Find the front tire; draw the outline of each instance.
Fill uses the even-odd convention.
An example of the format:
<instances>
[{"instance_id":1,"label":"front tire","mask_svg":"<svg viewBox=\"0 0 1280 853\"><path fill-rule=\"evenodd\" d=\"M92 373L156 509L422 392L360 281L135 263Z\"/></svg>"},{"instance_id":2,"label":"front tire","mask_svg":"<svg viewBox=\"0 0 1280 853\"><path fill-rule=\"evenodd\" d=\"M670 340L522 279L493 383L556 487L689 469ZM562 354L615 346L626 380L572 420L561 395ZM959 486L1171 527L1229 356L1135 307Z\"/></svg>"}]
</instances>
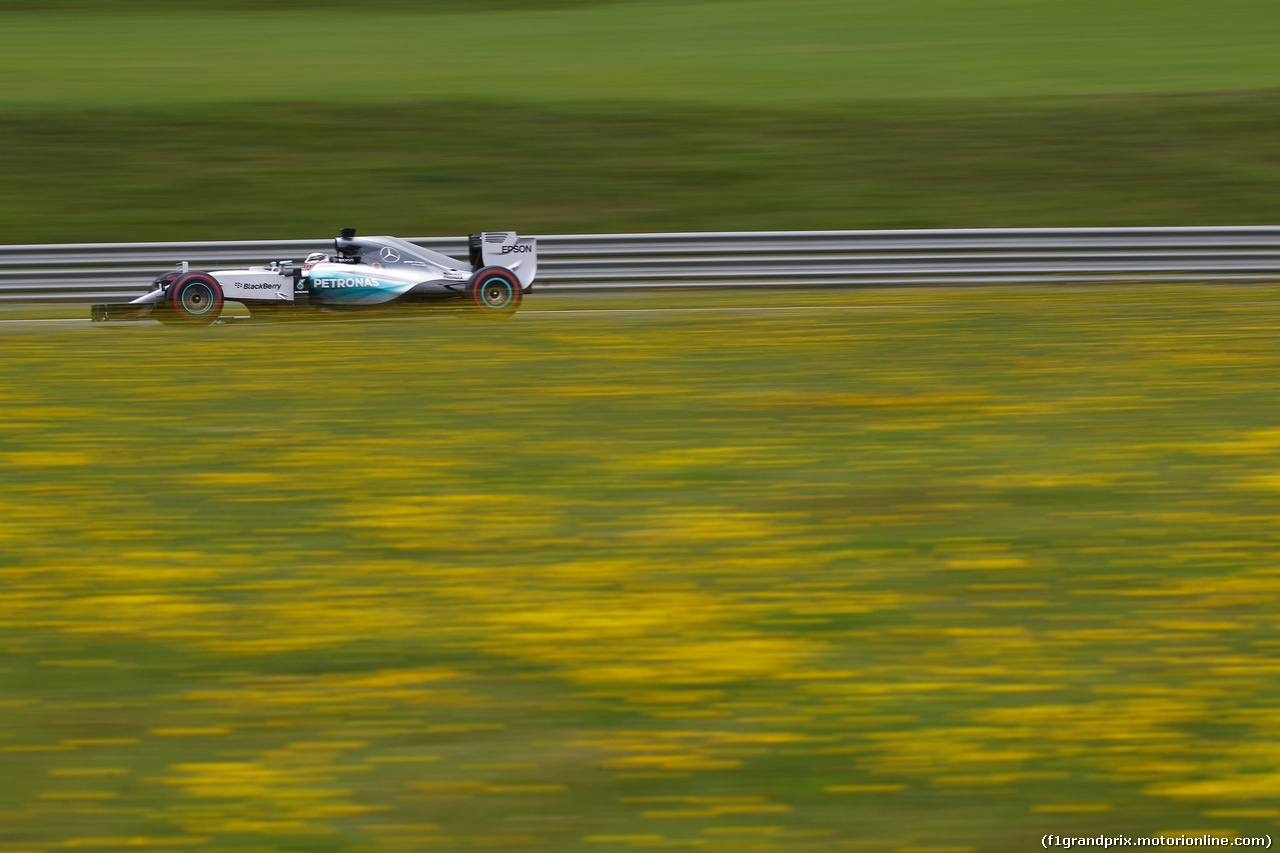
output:
<instances>
[{"instance_id":1,"label":"front tire","mask_svg":"<svg viewBox=\"0 0 1280 853\"><path fill-rule=\"evenodd\" d=\"M179 325L208 325L215 321L224 307L224 297L220 286L214 278L204 273L188 273L179 277L169 286L163 305L165 310L159 313L161 322Z\"/></svg>"},{"instance_id":2,"label":"front tire","mask_svg":"<svg viewBox=\"0 0 1280 853\"><path fill-rule=\"evenodd\" d=\"M505 267L489 266L476 271L468 283L467 295L470 306L483 316L496 317L508 317L517 311L522 301L521 283L514 273Z\"/></svg>"}]
</instances>

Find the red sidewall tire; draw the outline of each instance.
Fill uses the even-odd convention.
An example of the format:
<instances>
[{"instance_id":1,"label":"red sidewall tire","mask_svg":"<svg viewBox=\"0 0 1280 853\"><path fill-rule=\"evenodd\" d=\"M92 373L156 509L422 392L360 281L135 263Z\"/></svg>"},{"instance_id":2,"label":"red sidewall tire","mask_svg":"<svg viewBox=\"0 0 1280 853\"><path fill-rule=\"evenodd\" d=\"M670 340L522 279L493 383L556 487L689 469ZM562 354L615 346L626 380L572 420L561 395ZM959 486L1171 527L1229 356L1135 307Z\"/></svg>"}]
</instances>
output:
<instances>
[{"instance_id":1,"label":"red sidewall tire","mask_svg":"<svg viewBox=\"0 0 1280 853\"><path fill-rule=\"evenodd\" d=\"M469 282L467 293L472 306L482 314L488 316L506 316L515 313L522 301L522 291L521 284L515 273L505 267L489 266L475 272Z\"/></svg>"},{"instance_id":2,"label":"red sidewall tire","mask_svg":"<svg viewBox=\"0 0 1280 853\"><path fill-rule=\"evenodd\" d=\"M171 316L183 323L197 325L208 325L218 318L223 308L224 298L220 285L214 278L204 273L188 273L177 278L169 287L165 302Z\"/></svg>"}]
</instances>

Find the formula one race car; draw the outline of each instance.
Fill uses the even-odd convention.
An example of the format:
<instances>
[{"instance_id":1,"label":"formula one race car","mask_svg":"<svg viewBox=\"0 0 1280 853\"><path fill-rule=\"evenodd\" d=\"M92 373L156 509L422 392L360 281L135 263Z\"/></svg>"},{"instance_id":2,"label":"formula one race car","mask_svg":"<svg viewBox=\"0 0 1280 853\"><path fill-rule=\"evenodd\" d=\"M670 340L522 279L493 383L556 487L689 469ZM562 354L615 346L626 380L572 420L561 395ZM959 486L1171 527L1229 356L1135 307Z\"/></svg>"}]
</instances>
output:
<instances>
[{"instance_id":1,"label":"formula one race car","mask_svg":"<svg viewBox=\"0 0 1280 853\"><path fill-rule=\"evenodd\" d=\"M181 269L156 278L149 293L128 303L92 305L91 314L93 320L141 319L150 316L165 324L206 325L218 318L226 301L242 302L253 317L356 310L413 304L464 309L483 315L501 317L513 314L532 285L537 267L536 239L519 237L515 232L487 232L469 236L469 265L394 236L357 237L355 228L344 228L336 239L334 257L314 252L300 268L288 260L245 269L192 271L184 261Z\"/></svg>"}]
</instances>

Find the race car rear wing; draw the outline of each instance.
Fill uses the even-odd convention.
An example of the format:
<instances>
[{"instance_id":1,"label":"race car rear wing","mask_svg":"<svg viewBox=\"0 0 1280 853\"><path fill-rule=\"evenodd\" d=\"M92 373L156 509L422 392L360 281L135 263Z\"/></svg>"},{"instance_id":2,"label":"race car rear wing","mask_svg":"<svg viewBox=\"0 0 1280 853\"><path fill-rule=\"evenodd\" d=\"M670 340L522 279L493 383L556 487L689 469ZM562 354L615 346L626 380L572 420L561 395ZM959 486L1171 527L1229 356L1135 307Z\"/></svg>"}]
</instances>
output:
<instances>
[{"instance_id":1,"label":"race car rear wing","mask_svg":"<svg viewBox=\"0 0 1280 853\"><path fill-rule=\"evenodd\" d=\"M486 266L501 266L512 270L520 281L522 288L527 290L533 282L537 272L537 238L520 238L516 232L484 232L470 235L469 240L470 262L474 271Z\"/></svg>"}]
</instances>

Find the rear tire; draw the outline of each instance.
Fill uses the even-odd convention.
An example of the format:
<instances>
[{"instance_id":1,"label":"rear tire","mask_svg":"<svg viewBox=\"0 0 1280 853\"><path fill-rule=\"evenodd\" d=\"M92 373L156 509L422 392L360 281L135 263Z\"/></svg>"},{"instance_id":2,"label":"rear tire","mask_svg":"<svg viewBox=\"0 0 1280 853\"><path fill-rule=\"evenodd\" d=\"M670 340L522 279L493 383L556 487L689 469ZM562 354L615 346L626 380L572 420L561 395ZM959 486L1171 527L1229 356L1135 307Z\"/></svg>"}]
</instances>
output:
<instances>
[{"instance_id":1,"label":"rear tire","mask_svg":"<svg viewBox=\"0 0 1280 853\"><path fill-rule=\"evenodd\" d=\"M517 311L522 301L522 291L521 284L515 273L505 267L489 266L475 272L468 283L467 295L470 306L481 316L494 317L509 317Z\"/></svg>"},{"instance_id":2,"label":"rear tire","mask_svg":"<svg viewBox=\"0 0 1280 853\"><path fill-rule=\"evenodd\" d=\"M178 277L169 287L162 305L164 310L157 312L157 318L163 323L174 325L208 325L215 321L224 307L224 299L220 284L209 274L192 272Z\"/></svg>"}]
</instances>

